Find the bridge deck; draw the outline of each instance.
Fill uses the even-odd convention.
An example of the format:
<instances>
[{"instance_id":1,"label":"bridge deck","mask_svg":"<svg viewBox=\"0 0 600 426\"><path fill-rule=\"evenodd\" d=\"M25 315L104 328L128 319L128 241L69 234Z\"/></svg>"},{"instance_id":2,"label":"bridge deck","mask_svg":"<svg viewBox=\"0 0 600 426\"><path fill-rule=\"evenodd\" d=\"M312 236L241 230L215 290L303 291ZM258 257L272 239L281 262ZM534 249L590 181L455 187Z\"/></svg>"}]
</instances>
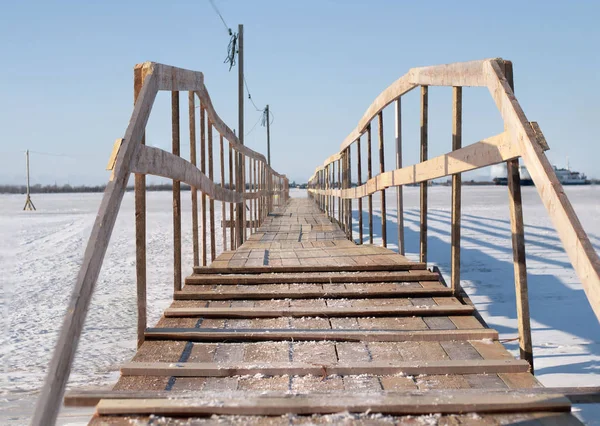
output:
<instances>
[{"instance_id":1,"label":"bridge deck","mask_svg":"<svg viewBox=\"0 0 600 426\"><path fill-rule=\"evenodd\" d=\"M237 251L222 253L209 268L197 268L154 328L147 330L146 339L131 362L122 367L120 378L113 391L90 395L87 402L101 400L91 424L127 424L132 415L143 422L152 414L170 417L199 417L191 425L215 421L214 414L227 424L302 424L306 423L391 424L410 419L402 416L447 413L440 421L456 424L469 423L497 424L525 420L579 424L569 412L570 404L564 397L517 389L541 388L524 361L514 359L497 339L499 335L476 318L474 307L454 297L436 273L387 249L368 245L356 245L308 199L291 199L286 207L275 213ZM356 414L330 415L344 411Z\"/></svg>"}]
</instances>

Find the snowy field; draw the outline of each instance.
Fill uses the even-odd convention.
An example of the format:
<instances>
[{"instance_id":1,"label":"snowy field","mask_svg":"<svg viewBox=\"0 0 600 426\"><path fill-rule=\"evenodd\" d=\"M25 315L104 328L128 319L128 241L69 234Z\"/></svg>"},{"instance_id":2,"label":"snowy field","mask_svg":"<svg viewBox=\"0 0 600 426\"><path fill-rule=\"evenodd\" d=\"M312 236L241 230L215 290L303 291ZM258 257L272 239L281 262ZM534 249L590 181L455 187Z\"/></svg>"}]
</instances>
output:
<instances>
[{"instance_id":1,"label":"snowy field","mask_svg":"<svg viewBox=\"0 0 600 426\"><path fill-rule=\"evenodd\" d=\"M25 196L0 195L0 265L2 285L3 337L0 353L3 369L0 375L0 424L26 425L42 381L102 194L47 194L32 196L38 212L21 212ZM534 188L526 186L523 190L527 258L536 376L547 386L598 386L600 382L600 327ZM118 378L118 365L134 356L136 335L135 260L133 193L126 193L102 270L70 380L70 387L109 387ZM507 188L488 187L463 187L462 252L462 283L488 324L499 331L502 339L517 337L517 329ZM153 325L170 302L172 295L172 205L170 192L154 192L147 195L148 291L149 325ZM429 201L429 262L439 266L448 281L450 258L450 187L431 187ZM600 251L600 186L566 188L567 193L596 250ZM416 261L419 241L418 187L405 188L405 230L408 256ZM191 211L190 192L182 192L182 228L184 276L192 272ZM393 249L397 240L395 190L388 190L388 241ZM580 414L591 425L600 417L600 409L587 406ZM375 244L380 243L380 223L378 215L374 221ZM60 424L81 424L67 412ZM517 344L508 342L507 347L517 355ZM305 191L292 191L292 197L305 197ZM216 202L217 224L220 220L220 204ZM217 235L217 251L221 252L221 237ZM376 215L379 196L374 195ZM358 212L354 211L355 225Z\"/></svg>"}]
</instances>

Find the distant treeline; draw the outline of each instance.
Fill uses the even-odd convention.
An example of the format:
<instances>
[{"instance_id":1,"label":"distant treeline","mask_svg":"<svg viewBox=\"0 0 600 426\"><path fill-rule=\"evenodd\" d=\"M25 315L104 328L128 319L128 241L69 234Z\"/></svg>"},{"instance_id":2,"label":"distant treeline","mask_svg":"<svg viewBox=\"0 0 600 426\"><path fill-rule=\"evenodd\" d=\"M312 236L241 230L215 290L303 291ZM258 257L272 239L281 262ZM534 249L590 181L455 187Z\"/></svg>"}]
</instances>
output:
<instances>
[{"instance_id":1,"label":"distant treeline","mask_svg":"<svg viewBox=\"0 0 600 426\"><path fill-rule=\"evenodd\" d=\"M105 185L91 186L80 185L78 186L73 186L68 184L60 186L56 185L43 185L37 184L30 187L30 192L33 194L48 193L94 193L103 192L106 186ZM26 185L0 185L0 194L26 194ZM147 191L172 191L172 184L147 184L146 187ZM186 184L181 184L181 190L186 191L190 191L190 186ZM129 191L133 191L135 187L131 186L126 189ZM229 189L229 185L225 183L225 187Z\"/></svg>"}]
</instances>

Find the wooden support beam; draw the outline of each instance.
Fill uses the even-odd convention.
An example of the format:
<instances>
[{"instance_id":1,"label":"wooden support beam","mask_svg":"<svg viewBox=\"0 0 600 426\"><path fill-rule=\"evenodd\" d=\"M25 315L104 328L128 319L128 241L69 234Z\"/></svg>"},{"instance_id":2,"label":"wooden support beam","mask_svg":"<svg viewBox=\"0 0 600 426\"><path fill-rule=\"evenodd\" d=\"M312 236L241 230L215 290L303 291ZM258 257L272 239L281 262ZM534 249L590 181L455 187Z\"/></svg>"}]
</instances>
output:
<instances>
[{"instance_id":1,"label":"wooden support beam","mask_svg":"<svg viewBox=\"0 0 600 426\"><path fill-rule=\"evenodd\" d=\"M250 266L236 267L206 267L194 266L194 274L203 275L226 274L252 274L295 273L320 272L364 272L383 271L387 272L396 271L421 270L425 270L427 266L423 263L411 262L403 264L376 264L378 263L359 265L333 265L277 266L258 266L254 267Z\"/></svg>"},{"instance_id":2,"label":"wooden support beam","mask_svg":"<svg viewBox=\"0 0 600 426\"><path fill-rule=\"evenodd\" d=\"M206 174L206 110L204 104L201 102L200 115L200 171L204 174ZM202 234L202 245L201 249L202 265L207 266L207 210L206 212L207 204L207 197L205 192L202 192L201 197L201 212Z\"/></svg>"},{"instance_id":3,"label":"wooden support beam","mask_svg":"<svg viewBox=\"0 0 600 426\"><path fill-rule=\"evenodd\" d=\"M404 220L403 197L403 186L396 186L397 204L397 222L398 244L398 254L405 255L404 230ZM395 102L395 132L396 154L396 169L402 169L402 127L401 102L401 98L398 98Z\"/></svg>"},{"instance_id":4,"label":"wooden support beam","mask_svg":"<svg viewBox=\"0 0 600 426\"><path fill-rule=\"evenodd\" d=\"M455 295L459 295L461 290L460 287L460 261L461 239L461 174L454 174L452 177L452 192L451 235L451 286ZM453 87L453 118L452 141L452 151L462 148L462 87Z\"/></svg>"},{"instance_id":5,"label":"wooden support beam","mask_svg":"<svg viewBox=\"0 0 600 426\"><path fill-rule=\"evenodd\" d=\"M362 156L361 147L361 140L360 136L356 139L357 147L357 186L362 186L362 167L361 160ZM359 244L363 244L363 198L359 196L358 201L358 216L359 238Z\"/></svg>"},{"instance_id":6,"label":"wooden support beam","mask_svg":"<svg viewBox=\"0 0 600 426\"><path fill-rule=\"evenodd\" d=\"M229 209L229 220L232 222L230 230L230 249L233 250L235 249L236 241L235 235L236 229L234 222L235 222L234 213L234 204L230 202ZM232 147L230 143L227 145L229 146L228 150L229 154L228 158L229 182L229 187L230 191L234 186L234 182L233 159Z\"/></svg>"},{"instance_id":7,"label":"wooden support beam","mask_svg":"<svg viewBox=\"0 0 600 426\"><path fill-rule=\"evenodd\" d=\"M353 308L298 308L292 307L279 310L275 309L245 308L169 308L164 311L164 317L193 317L216 318L267 318L290 317L322 317L326 318L333 317L380 317L393 316L397 317L408 316L437 316L460 315L471 315L474 310L473 306L467 305L443 305L439 306L377 306Z\"/></svg>"},{"instance_id":8,"label":"wooden support beam","mask_svg":"<svg viewBox=\"0 0 600 426\"><path fill-rule=\"evenodd\" d=\"M224 139L222 134L220 134L220 141L219 145L220 151L220 177L221 187L225 189L225 170L224 143ZM223 251L227 251L227 228L224 226L222 226L222 239ZM221 216L223 221L227 220L226 219L226 204L223 200L221 203ZM199 265L199 261L198 263L194 263L194 265Z\"/></svg>"},{"instance_id":9,"label":"wooden support beam","mask_svg":"<svg viewBox=\"0 0 600 426\"><path fill-rule=\"evenodd\" d=\"M393 397L412 395L440 396L444 395L454 397L459 396L498 395L510 395L517 398L523 395L527 396L536 395L558 395L566 398L573 404L600 403L600 387L547 387L545 388L503 389L494 388L480 389L444 389L420 391L416 390L404 391L383 391L379 394ZM67 407L95 407L101 399L125 399L129 400L140 399L160 399L165 398L181 400L211 396L205 391L180 391L126 390L108 390L82 389L69 391L65 395L63 404ZM239 391L241 398L254 397L253 393L246 391ZM335 393L336 396L342 396L344 391ZM349 391L346 395L352 395L356 391ZM263 396L265 391L260 391Z\"/></svg>"},{"instance_id":10,"label":"wooden support beam","mask_svg":"<svg viewBox=\"0 0 600 426\"><path fill-rule=\"evenodd\" d=\"M251 329L215 329L175 328L149 328L145 334L147 340L169 340L215 342L221 342L226 340L231 342L254 341L319 341L327 340L334 341L394 342L413 341L452 341L465 340L498 339L497 331L490 329L419 330L361 330L285 329L263 329L259 330Z\"/></svg>"},{"instance_id":11,"label":"wooden support beam","mask_svg":"<svg viewBox=\"0 0 600 426\"><path fill-rule=\"evenodd\" d=\"M188 92L189 129L190 137L190 161L193 166L197 166L196 143L195 95L194 92ZM192 230L193 252L193 257L194 265L199 265L199 247L198 224L198 211L197 188L193 185L191 188L192 216Z\"/></svg>"},{"instance_id":12,"label":"wooden support beam","mask_svg":"<svg viewBox=\"0 0 600 426\"><path fill-rule=\"evenodd\" d=\"M529 366L525 361L514 359L482 360L447 360L388 362L363 362L324 364L293 362L246 363L242 362L228 363L190 362L175 363L163 362L132 362L122 365L120 373L124 376L138 376L207 377L225 377L249 375L253 376L259 374L269 376L291 375L298 376L313 375L317 376L328 375L394 375L398 374L411 375L441 375L519 373L528 372Z\"/></svg>"},{"instance_id":13,"label":"wooden support beam","mask_svg":"<svg viewBox=\"0 0 600 426\"><path fill-rule=\"evenodd\" d=\"M420 254L419 258L420 262L427 263L427 214L428 206L427 199L428 181L423 181L420 185ZM420 135L420 161L423 162L427 160L428 156L428 86L421 86L421 112Z\"/></svg>"},{"instance_id":14,"label":"wooden support beam","mask_svg":"<svg viewBox=\"0 0 600 426\"><path fill-rule=\"evenodd\" d=\"M369 181L372 177L372 155L371 132L371 124L369 123L367 130L367 178ZM368 199L368 210L369 232L369 243L373 245L373 215L372 196L373 195L369 194Z\"/></svg>"},{"instance_id":15,"label":"wooden support beam","mask_svg":"<svg viewBox=\"0 0 600 426\"><path fill-rule=\"evenodd\" d=\"M384 148L383 125L383 114L381 110L378 114L378 124L379 146L380 173L385 173L385 159ZM381 197L381 221L382 243L383 247L387 247L387 225L386 202L385 189L380 191Z\"/></svg>"},{"instance_id":16,"label":"wooden support beam","mask_svg":"<svg viewBox=\"0 0 600 426\"><path fill-rule=\"evenodd\" d=\"M142 174L135 174L134 182L135 210L135 231L136 253L136 281L137 303L137 348L141 346L145 338L144 334L147 326L147 286L146 241L146 177ZM134 69L134 106L137 101L145 76L144 70L139 66ZM141 138L141 144L145 146L145 131Z\"/></svg>"},{"instance_id":17,"label":"wooden support beam","mask_svg":"<svg viewBox=\"0 0 600 426\"><path fill-rule=\"evenodd\" d=\"M215 218L215 209L214 198L210 196L209 203L209 214L210 236L210 244L211 262L215 260L216 256L216 241ZM208 146L208 176L210 181L214 182L214 168L213 145L213 132L212 134L213 125L209 117L208 122L208 130L207 138Z\"/></svg>"},{"instance_id":18,"label":"wooden support beam","mask_svg":"<svg viewBox=\"0 0 600 426\"><path fill-rule=\"evenodd\" d=\"M356 299L368 297L373 298L408 297L440 297L452 295L451 289L446 287L425 288L421 287L409 287L390 289L385 288L381 289L346 288L342 285L338 288L333 289L307 290L288 289L266 290L242 290L232 286L230 289L215 291L194 290L192 286L182 291L174 293L174 300L261 300L284 299L316 299L325 297L333 299Z\"/></svg>"},{"instance_id":19,"label":"wooden support beam","mask_svg":"<svg viewBox=\"0 0 600 426\"><path fill-rule=\"evenodd\" d=\"M376 283L399 282L438 281L440 276L436 273L425 271L399 271L397 272L372 272L357 274L329 273L277 274L257 274L245 275L241 274L221 275L193 275L186 278L186 285L205 285L209 284L213 285L268 284L299 283Z\"/></svg>"},{"instance_id":20,"label":"wooden support beam","mask_svg":"<svg viewBox=\"0 0 600 426\"><path fill-rule=\"evenodd\" d=\"M181 240L181 200L180 181L173 179L173 219L174 241L174 291L181 291L182 281L182 263ZM179 103L179 91L171 91L172 111L172 153L176 156L180 156L180 126Z\"/></svg>"}]
</instances>

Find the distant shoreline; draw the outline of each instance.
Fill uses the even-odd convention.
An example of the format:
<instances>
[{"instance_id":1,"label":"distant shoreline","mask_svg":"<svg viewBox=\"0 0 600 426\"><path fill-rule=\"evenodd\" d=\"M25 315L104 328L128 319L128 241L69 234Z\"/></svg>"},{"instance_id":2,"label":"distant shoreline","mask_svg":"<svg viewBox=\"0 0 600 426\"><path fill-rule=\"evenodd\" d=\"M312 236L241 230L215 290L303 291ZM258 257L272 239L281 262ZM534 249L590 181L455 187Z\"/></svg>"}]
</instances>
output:
<instances>
[{"instance_id":1,"label":"distant shoreline","mask_svg":"<svg viewBox=\"0 0 600 426\"><path fill-rule=\"evenodd\" d=\"M30 193L35 194L60 193L98 193L103 192L106 186L104 185L89 186L85 185L72 186L67 184L62 186L54 185L41 185L37 184L30 187ZM0 194L26 194L26 185L0 185ZM172 185L170 184L146 184L146 191L172 191ZM471 180L462 182L462 186L495 186L496 184L492 181L477 181ZM431 186L451 186L451 181L445 182L431 182ZM291 183L290 188L306 189L306 184L302 184L292 185ZM182 191L190 191L190 186L182 183L181 188ZM596 185L600 184L600 179L591 179L591 184ZM134 191L134 186L128 186L126 191ZM419 186L419 184L411 184L405 186ZM352 186L357 186L354 182ZM225 185L227 189L229 185Z\"/></svg>"}]
</instances>

